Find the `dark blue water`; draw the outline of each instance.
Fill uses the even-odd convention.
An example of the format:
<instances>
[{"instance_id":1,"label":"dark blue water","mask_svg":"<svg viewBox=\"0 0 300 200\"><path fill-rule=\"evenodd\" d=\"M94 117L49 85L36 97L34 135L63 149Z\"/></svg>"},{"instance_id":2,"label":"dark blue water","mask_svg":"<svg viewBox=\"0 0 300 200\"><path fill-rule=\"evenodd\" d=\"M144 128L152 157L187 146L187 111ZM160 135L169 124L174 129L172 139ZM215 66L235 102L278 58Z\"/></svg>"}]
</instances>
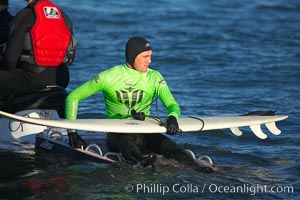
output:
<instances>
[{"instance_id":1,"label":"dark blue water","mask_svg":"<svg viewBox=\"0 0 300 200\"><path fill-rule=\"evenodd\" d=\"M76 62L71 69L71 81L69 91L101 71L124 62L124 47L127 40L136 35L145 37L152 43L153 49L152 67L163 74L182 109L182 116L194 115L205 116L239 115L256 110L277 110L277 114L289 114L289 119L277 123L282 132L278 137L268 133L267 140L260 140L247 128L242 129L245 133L240 137L235 136L228 130L221 130L183 134L173 139L185 147L194 151L198 157L203 154L210 155L216 164L222 168L220 172L213 174L203 174L190 169L180 169L168 167L159 167L152 169L136 169L126 165L109 166L71 161L60 156L45 154L35 154L1 153L1 167L0 198L7 199L154 199L162 198L171 199L299 199L300 179L300 134L299 118L300 76L300 2L296 0L257 0L241 1L235 0L227 1L189 0L173 1L169 0L135 1L85 0L80 3L70 0L56 1L72 18L78 43ZM104 115L105 111L101 93L80 103L80 116ZM10 7L14 14L18 8L25 6L25 2L13 0ZM160 105L160 114L164 115L165 111ZM134 191L125 191L132 186Z\"/></svg>"}]
</instances>

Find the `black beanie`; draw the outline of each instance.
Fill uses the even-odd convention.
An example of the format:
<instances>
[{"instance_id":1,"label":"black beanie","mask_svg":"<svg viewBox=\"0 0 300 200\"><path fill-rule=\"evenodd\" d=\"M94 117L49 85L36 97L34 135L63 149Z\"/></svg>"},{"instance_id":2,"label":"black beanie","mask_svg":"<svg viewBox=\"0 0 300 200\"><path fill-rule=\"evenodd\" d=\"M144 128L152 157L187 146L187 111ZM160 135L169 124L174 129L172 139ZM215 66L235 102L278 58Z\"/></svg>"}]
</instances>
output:
<instances>
[{"instance_id":1,"label":"black beanie","mask_svg":"<svg viewBox=\"0 0 300 200\"><path fill-rule=\"evenodd\" d=\"M8 0L0 0L0 4L6 5L7 7L8 3Z\"/></svg>"},{"instance_id":2,"label":"black beanie","mask_svg":"<svg viewBox=\"0 0 300 200\"><path fill-rule=\"evenodd\" d=\"M126 60L133 68L134 66L134 62L137 55L145 51L152 50L150 43L145 39L141 37L132 37L127 41L126 48L126 53L125 51L126 56Z\"/></svg>"}]
</instances>

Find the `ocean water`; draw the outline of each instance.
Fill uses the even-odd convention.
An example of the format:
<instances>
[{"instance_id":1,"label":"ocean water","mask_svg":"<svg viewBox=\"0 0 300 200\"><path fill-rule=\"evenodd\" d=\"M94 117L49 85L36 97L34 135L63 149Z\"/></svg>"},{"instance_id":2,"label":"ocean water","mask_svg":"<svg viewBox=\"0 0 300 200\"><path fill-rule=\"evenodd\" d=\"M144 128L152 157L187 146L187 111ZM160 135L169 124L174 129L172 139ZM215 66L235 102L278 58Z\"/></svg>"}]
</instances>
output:
<instances>
[{"instance_id":1,"label":"ocean water","mask_svg":"<svg viewBox=\"0 0 300 200\"><path fill-rule=\"evenodd\" d=\"M248 127L242 129L244 133L240 138L232 134L227 130L222 130L188 133L171 138L186 148L194 151L197 156L205 154L211 156L215 164L221 168L220 172L210 174L200 173L188 168L182 169L162 166L149 169L142 169L123 164L113 166L73 161L61 156L48 154L0 152L0 199L165 199L299 199L300 183L300 134L299 118L300 110L299 98L300 94L300 2L296 0L228 0L209 1L205 0L182 0L178 1L164 0L143 1L125 0L87 0L80 2L69 0L60 1L53 0L65 10L73 21L78 44L76 61L71 69L71 81L67 91L70 91L99 72L113 66L123 63L125 59L125 43L131 36L144 36L150 41L154 50L152 60L152 68L159 70L163 74L182 109L182 116L215 116L238 115L257 110L277 110L276 114L288 115L289 119L276 123L283 132L277 136L269 134L267 140L259 140ZM100 93L80 103L79 117L105 116L104 102ZM23 1L10 0L10 9L13 14L27 3ZM160 116L165 114L163 107L159 105Z\"/></svg>"}]
</instances>

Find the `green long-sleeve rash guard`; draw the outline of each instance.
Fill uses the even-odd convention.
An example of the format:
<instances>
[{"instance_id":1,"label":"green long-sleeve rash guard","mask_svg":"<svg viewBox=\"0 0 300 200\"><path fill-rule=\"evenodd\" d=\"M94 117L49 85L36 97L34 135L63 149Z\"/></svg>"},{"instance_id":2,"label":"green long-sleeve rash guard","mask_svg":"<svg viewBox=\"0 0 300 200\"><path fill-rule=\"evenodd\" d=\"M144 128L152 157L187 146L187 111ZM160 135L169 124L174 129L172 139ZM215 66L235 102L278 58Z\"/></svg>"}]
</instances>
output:
<instances>
[{"instance_id":1,"label":"green long-sleeve rash guard","mask_svg":"<svg viewBox=\"0 0 300 200\"><path fill-rule=\"evenodd\" d=\"M133 108L138 112L144 109L143 111L146 115L150 115L150 105L156 94L168 111L168 116L172 115L178 118L180 114L180 108L169 89L166 82L161 74L157 70L150 69L145 73L134 70L127 67L126 64L113 67L98 74L93 78L72 91L68 96L66 100L66 118L73 120L77 118L78 106L79 102L98 92L102 91L104 97L106 108L107 118L126 118L131 116L130 112Z\"/></svg>"}]
</instances>

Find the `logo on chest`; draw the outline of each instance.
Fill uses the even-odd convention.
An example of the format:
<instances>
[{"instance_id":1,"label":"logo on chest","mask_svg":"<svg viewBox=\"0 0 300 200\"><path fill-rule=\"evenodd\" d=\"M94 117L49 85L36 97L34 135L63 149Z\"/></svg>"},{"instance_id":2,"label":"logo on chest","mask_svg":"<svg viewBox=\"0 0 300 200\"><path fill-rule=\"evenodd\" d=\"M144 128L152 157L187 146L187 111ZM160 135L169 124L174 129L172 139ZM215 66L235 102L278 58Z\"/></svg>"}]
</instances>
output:
<instances>
[{"instance_id":1,"label":"logo on chest","mask_svg":"<svg viewBox=\"0 0 300 200\"><path fill-rule=\"evenodd\" d=\"M143 98L144 92L143 90L133 88L132 86L128 86L130 87L117 91L116 90L116 95L119 102L123 104L128 108L132 108L137 104L141 102Z\"/></svg>"}]
</instances>

